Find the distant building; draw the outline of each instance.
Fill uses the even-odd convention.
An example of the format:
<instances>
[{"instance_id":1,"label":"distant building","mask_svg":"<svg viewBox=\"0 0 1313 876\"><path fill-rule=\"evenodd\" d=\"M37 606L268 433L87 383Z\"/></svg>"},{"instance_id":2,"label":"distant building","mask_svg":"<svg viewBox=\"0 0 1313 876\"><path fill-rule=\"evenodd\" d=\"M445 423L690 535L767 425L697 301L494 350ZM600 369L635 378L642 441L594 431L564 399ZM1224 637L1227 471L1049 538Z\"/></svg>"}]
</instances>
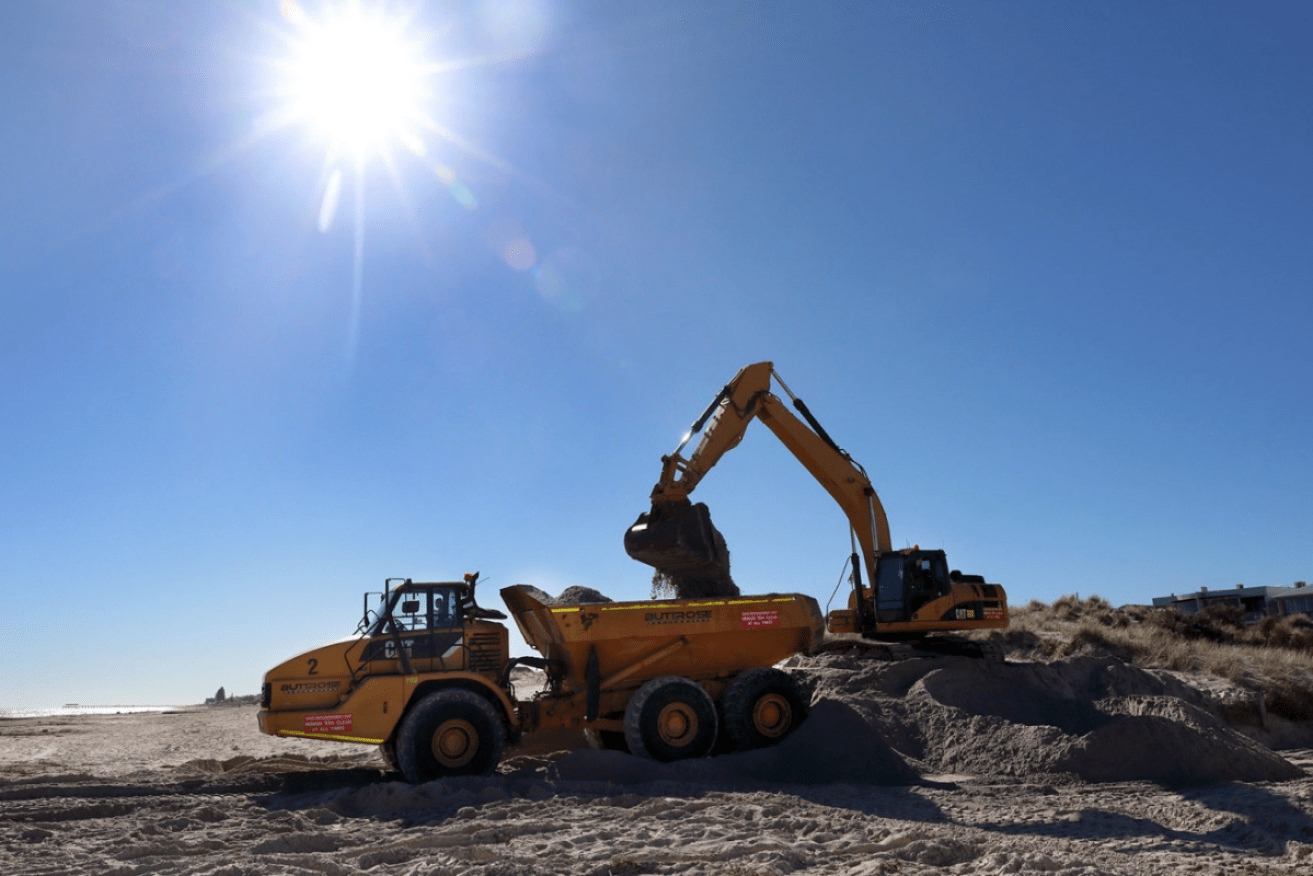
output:
<instances>
[{"instance_id":1,"label":"distant building","mask_svg":"<svg viewBox=\"0 0 1313 876\"><path fill-rule=\"evenodd\" d=\"M1298 614L1313 615L1313 588L1307 588L1305 582L1299 581L1291 587L1246 587L1242 585L1228 589L1211 590L1205 587L1194 593L1153 598L1154 607L1173 608L1183 614L1190 614L1213 606L1234 606L1243 609L1245 623L1255 623L1265 617Z\"/></svg>"}]
</instances>

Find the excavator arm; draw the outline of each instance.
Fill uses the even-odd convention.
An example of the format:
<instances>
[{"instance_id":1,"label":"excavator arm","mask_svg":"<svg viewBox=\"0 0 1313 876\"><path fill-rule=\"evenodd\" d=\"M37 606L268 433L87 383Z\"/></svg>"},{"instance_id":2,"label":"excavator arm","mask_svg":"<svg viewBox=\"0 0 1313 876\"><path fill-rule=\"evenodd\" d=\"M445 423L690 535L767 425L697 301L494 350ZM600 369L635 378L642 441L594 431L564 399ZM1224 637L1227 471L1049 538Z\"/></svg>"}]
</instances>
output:
<instances>
[{"instance_id":1,"label":"excavator arm","mask_svg":"<svg viewBox=\"0 0 1313 876\"><path fill-rule=\"evenodd\" d=\"M919 639L931 633L1007 627L1008 619L1005 589L980 577L949 570L943 551L914 548L892 551L885 511L863 468L832 440L801 400L790 391L768 361L743 367L715 398L672 454L662 457L662 476L651 492L651 506L625 534L625 548L631 556L656 568L682 598L739 594L729 575L729 553L704 504L690 504L689 496L713 466L739 443L752 419L760 419L834 499L846 515L856 543L853 555L853 592L848 608L834 611L827 620L830 631ZM798 411L797 415L770 390L776 382ZM682 451L698 433L701 439L686 458Z\"/></svg>"},{"instance_id":2,"label":"excavator arm","mask_svg":"<svg viewBox=\"0 0 1313 876\"><path fill-rule=\"evenodd\" d=\"M628 554L677 579L681 574L710 579L722 575L728 581L728 556L703 504L692 505L688 498L701 480L726 452L738 445L752 419L760 419L834 499L846 515L860 547L868 580L874 580L876 556L891 549L889 531L884 509L863 468L832 440L801 400L793 394L775 372L770 361L746 366L723 388L672 454L662 457L662 474L651 495L652 505L626 534L625 544ZM790 399L802 418L797 417L772 390L772 377ZM690 456L681 455L690 440L700 432L702 436Z\"/></svg>"}]
</instances>

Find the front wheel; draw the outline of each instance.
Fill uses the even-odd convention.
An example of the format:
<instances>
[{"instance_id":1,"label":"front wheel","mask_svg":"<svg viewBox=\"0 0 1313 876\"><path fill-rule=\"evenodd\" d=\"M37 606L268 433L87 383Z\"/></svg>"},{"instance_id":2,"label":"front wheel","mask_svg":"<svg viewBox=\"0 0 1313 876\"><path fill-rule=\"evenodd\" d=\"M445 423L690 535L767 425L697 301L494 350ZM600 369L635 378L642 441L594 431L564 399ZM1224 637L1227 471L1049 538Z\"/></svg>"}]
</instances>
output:
<instances>
[{"instance_id":1,"label":"front wheel","mask_svg":"<svg viewBox=\"0 0 1313 876\"><path fill-rule=\"evenodd\" d=\"M499 762L505 739L504 726L494 707L483 697L468 690L450 689L430 694L410 710L399 729L395 748L401 771L409 782L416 784L450 776L490 775Z\"/></svg>"},{"instance_id":2,"label":"front wheel","mask_svg":"<svg viewBox=\"0 0 1313 876\"><path fill-rule=\"evenodd\" d=\"M714 703L702 687L689 679L675 676L667 676L650 680L638 689L627 706L624 719L625 739L632 753L663 762L702 757L709 754L717 738L718 722Z\"/></svg>"},{"instance_id":3,"label":"front wheel","mask_svg":"<svg viewBox=\"0 0 1313 876\"><path fill-rule=\"evenodd\" d=\"M782 671L771 667L759 667L745 671L731 681L722 699L726 731L736 749L744 750L774 745L791 733L807 717L808 705L793 677Z\"/></svg>"}]
</instances>

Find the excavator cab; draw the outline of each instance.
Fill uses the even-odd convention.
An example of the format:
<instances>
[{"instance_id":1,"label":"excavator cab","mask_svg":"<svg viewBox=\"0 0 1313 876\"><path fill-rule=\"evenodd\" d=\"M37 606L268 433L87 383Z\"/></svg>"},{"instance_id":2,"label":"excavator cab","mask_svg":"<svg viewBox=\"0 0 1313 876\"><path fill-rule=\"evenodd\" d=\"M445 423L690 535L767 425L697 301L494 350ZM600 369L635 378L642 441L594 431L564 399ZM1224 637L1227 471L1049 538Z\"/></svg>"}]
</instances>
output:
<instances>
[{"instance_id":1,"label":"excavator cab","mask_svg":"<svg viewBox=\"0 0 1313 876\"><path fill-rule=\"evenodd\" d=\"M922 606L949 593L952 587L945 551L913 549L882 554L877 560L876 617L878 622L897 622L909 619Z\"/></svg>"}]
</instances>

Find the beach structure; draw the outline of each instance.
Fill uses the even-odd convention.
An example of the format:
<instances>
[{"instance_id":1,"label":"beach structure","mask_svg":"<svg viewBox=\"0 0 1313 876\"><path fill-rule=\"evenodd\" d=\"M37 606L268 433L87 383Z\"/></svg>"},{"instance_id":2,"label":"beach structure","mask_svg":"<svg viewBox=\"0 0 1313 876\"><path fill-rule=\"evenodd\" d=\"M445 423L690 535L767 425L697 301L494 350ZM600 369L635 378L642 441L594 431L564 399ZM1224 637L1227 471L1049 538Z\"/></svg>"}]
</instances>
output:
<instances>
[{"instance_id":1,"label":"beach structure","mask_svg":"<svg viewBox=\"0 0 1313 876\"><path fill-rule=\"evenodd\" d=\"M1243 618L1246 623L1256 623L1266 617L1296 614L1313 614L1313 588L1306 587L1306 582L1299 581L1290 587L1256 586L1248 587L1241 585L1225 589L1211 589L1203 586L1197 592L1153 598L1153 607L1172 608L1183 614L1191 614L1212 607L1239 607L1244 613Z\"/></svg>"}]
</instances>

